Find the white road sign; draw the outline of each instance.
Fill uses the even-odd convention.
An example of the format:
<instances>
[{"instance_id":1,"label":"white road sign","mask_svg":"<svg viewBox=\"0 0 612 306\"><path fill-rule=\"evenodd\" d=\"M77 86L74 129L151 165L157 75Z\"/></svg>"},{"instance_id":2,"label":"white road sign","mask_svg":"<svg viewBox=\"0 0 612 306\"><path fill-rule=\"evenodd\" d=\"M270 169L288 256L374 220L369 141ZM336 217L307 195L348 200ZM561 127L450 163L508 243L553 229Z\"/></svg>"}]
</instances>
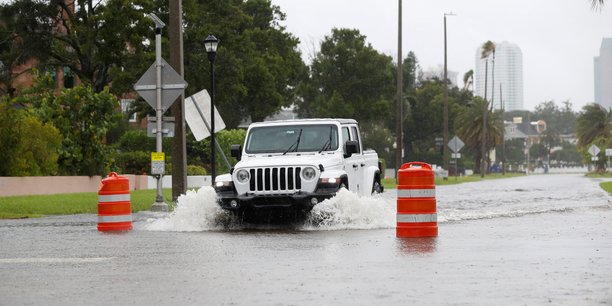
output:
<instances>
[{"instance_id":1,"label":"white road sign","mask_svg":"<svg viewBox=\"0 0 612 306\"><path fill-rule=\"evenodd\" d=\"M599 154L600 150L596 145L591 145L588 150L588 152L589 152L591 156L595 156Z\"/></svg>"},{"instance_id":2,"label":"white road sign","mask_svg":"<svg viewBox=\"0 0 612 306\"><path fill-rule=\"evenodd\" d=\"M455 153L457 153L463 148L464 144L462 140L457 136L455 136L449 141L448 145L451 150Z\"/></svg>"},{"instance_id":3,"label":"white road sign","mask_svg":"<svg viewBox=\"0 0 612 306\"><path fill-rule=\"evenodd\" d=\"M199 141L210 136L210 121L211 117L210 114L211 98L206 89L199 92L185 99L185 119L196 140ZM225 129L225 125L215 106L215 133Z\"/></svg>"}]
</instances>

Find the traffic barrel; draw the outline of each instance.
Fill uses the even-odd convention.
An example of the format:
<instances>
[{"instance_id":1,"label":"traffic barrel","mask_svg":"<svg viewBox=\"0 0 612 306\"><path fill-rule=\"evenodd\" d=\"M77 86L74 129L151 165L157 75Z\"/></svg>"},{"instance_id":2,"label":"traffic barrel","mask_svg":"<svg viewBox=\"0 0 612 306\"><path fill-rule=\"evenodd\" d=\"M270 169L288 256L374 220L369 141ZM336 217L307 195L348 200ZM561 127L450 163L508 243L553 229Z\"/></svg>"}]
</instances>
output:
<instances>
[{"instance_id":1,"label":"traffic barrel","mask_svg":"<svg viewBox=\"0 0 612 306\"><path fill-rule=\"evenodd\" d=\"M435 191L434 172L429 164L421 162L412 162L402 165L398 173L397 198L397 218L396 237L437 237L438 233Z\"/></svg>"},{"instance_id":2,"label":"traffic barrel","mask_svg":"<svg viewBox=\"0 0 612 306\"><path fill-rule=\"evenodd\" d=\"M111 172L108 177L102 180L98 194L98 231L126 231L132 229L132 220L129 186L129 181L127 177L119 176L116 172Z\"/></svg>"}]
</instances>

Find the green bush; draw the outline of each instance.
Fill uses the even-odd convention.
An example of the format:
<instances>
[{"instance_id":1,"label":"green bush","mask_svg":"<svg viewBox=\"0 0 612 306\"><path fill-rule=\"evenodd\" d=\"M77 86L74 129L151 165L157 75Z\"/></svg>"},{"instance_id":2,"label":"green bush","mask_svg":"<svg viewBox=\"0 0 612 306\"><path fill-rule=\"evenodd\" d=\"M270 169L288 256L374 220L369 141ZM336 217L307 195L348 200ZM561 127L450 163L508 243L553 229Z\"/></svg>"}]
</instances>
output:
<instances>
[{"instance_id":1,"label":"green bush","mask_svg":"<svg viewBox=\"0 0 612 306\"><path fill-rule=\"evenodd\" d=\"M36 176L53 175L57 174L58 166L59 149L62 143L62 137L56 127L50 123L44 123L36 117L31 115L24 109L15 107L7 98L0 102L0 156L11 162L0 163L0 176Z\"/></svg>"},{"instance_id":2,"label":"green bush","mask_svg":"<svg viewBox=\"0 0 612 306\"><path fill-rule=\"evenodd\" d=\"M124 133L119 139L117 148L122 152L131 152L135 151L152 152L155 150L155 138L151 137L148 137L146 131L138 129L130 130Z\"/></svg>"},{"instance_id":3,"label":"green bush","mask_svg":"<svg viewBox=\"0 0 612 306\"><path fill-rule=\"evenodd\" d=\"M132 174L141 175L146 174L150 171L151 163L150 152L140 151L134 151L130 152L122 152L117 154L116 159L116 165L120 173L125 174Z\"/></svg>"},{"instance_id":4,"label":"green bush","mask_svg":"<svg viewBox=\"0 0 612 306\"><path fill-rule=\"evenodd\" d=\"M192 165L188 165L187 168L187 175L206 175L208 174L205 168L200 166Z\"/></svg>"},{"instance_id":5,"label":"green bush","mask_svg":"<svg viewBox=\"0 0 612 306\"><path fill-rule=\"evenodd\" d=\"M204 165L208 170L210 167L210 137L198 142L191 135L187 138L187 155L188 159L191 164ZM225 154L231 166L233 166L237 161L230 156L230 149L231 145L236 144L243 145L247 131L240 129L236 129L234 130L223 130L217 133L216 134L216 140ZM221 155L217 150L216 159L216 170L217 174L226 173L230 170L226 165Z\"/></svg>"}]
</instances>

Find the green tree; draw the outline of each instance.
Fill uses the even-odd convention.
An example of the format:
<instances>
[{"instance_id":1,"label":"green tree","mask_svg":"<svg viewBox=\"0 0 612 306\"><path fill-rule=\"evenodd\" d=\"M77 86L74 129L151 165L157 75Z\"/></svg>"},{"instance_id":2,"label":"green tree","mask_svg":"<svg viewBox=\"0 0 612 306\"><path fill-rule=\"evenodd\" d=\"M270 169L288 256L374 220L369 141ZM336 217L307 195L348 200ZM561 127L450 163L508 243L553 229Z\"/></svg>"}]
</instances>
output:
<instances>
[{"instance_id":1,"label":"green tree","mask_svg":"<svg viewBox=\"0 0 612 306\"><path fill-rule=\"evenodd\" d=\"M475 157L475 168L478 172L481 169L480 164L483 158L481 151L481 146L484 132L486 131L485 138L484 136L486 153L493 149L496 145L501 143L501 138L503 125L500 112L493 112L489 111L485 116L482 109L489 109L489 103L479 97L475 97L471 106L464 109L457 119L457 134L465 142L465 150ZM486 128L483 132L483 115L486 119Z\"/></svg>"},{"instance_id":2,"label":"green tree","mask_svg":"<svg viewBox=\"0 0 612 306\"><path fill-rule=\"evenodd\" d=\"M26 90L19 96L15 100L29 107L29 111L46 123L52 123L60 132L63 137L58 159L59 167L59 173L63 175L89 175L104 174L109 160L109 149L105 143L106 134L112 122L114 114L119 107L119 101L106 89L97 94L90 85L81 85L70 89L66 89L56 95L53 89L53 80L49 77L40 76L36 78L34 86Z\"/></svg>"},{"instance_id":3,"label":"green tree","mask_svg":"<svg viewBox=\"0 0 612 306\"><path fill-rule=\"evenodd\" d=\"M603 7L605 3L605 0L591 0L591 5L593 10L602 10Z\"/></svg>"},{"instance_id":4,"label":"green tree","mask_svg":"<svg viewBox=\"0 0 612 306\"><path fill-rule=\"evenodd\" d=\"M366 43L366 37L357 30L353 29L339 29L333 28L331 35L325 37L318 52L311 65L310 77L306 84L301 89L303 100L298 103L298 113L303 117L344 117L353 118L363 123L371 121L378 121L382 118L392 117L394 68L390 57L375 50L371 45Z\"/></svg>"},{"instance_id":5,"label":"green tree","mask_svg":"<svg viewBox=\"0 0 612 306\"><path fill-rule=\"evenodd\" d=\"M408 95L408 102L405 108L404 131L406 131L404 137L404 151L407 157L412 160L419 159L431 163L441 164L442 158L442 146L435 146L435 137L442 137L443 118L442 114L444 86L441 80L434 78L433 79L421 80L412 93ZM455 134L455 129L457 125L457 117L470 102L473 96L471 92L454 87L448 91L449 113L449 134Z\"/></svg>"},{"instance_id":6,"label":"green tree","mask_svg":"<svg viewBox=\"0 0 612 306\"><path fill-rule=\"evenodd\" d=\"M210 34L214 34L220 41L215 64L216 84L216 92L215 103L228 128L236 128L242 120L250 118L254 121L261 121L266 117L295 102L297 89L300 83L306 76L306 67L298 50L299 40L279 24L286 19L279 7L271 4L270 0L251 0L207 1L185 0L184 4L185 20L184 48L185 52L185 76L188 83L187 94L189 95L205 88L210 90L210 66L203 44L204 39Z\"/></svg>"},{"instance_id":7,"label":"green tree","mask_svg":"<svg viewBox=\"0 0 612 306\"><path fill-rule=\"evenodd\" d=\"M490 104L492 109L494 102L495 84L494 80L495 70L495 62L496 44L491 41L486 41L481 48L481 59L485 59L488 63L490 57L492 56L492 72L491 77L492 75L491 85L492 83L491 89L491 93L492 98L491 99L492 103ZM485 99L488 99L486 91L488 84L485 84ZM485 71L485 75L489 74L488 73L488 66Z\"/></svg>"},{"instance_id":8,"label":"green tree","mask_svg":"<svg viewBox=\"0 0 612 306\"><path fill-rule=\"evenodd\" d=\"M442 133L442 113L444 89L444 84L439 79L429 79L431 80L422 81L414 94L414 98L408 99L408 106L405 112L404 129L406 132L404 136L404 150L409 159L414 159L412 154L426 152L434 149L434 141L435 137L441 137ZM449 121L449 127L453 125ZM449 93L449 103L451 99ZM453 116L449 115L449 119Z\"/></svg>"},{"instance_id":9,"label":"green tree","mask_svg":"<svg viewBox=\"0 0 612 306\"><path fill-rule=\"evenodd\" d=\"M145 33L149 32L153 23L145 17L145 13L152 12L156 5L154 0L65 1L17 0L0 6L0 15L5 22L6 31L10 32L11 44L16 50L17 55L11 64L15 65L24 63L31 59L36 59L40 66L64 67L66 71L76 74L80 80L91 85L95 92L100 92L112 82L114 92L122 93L130 90L137 74L151 62L145 59L153 60L152 48L151 44L144 44Z\"/></svg>"},{"instance_id":10,"label":"green tree","mask_svg":"<svg viewBox=\"0 0 612 306\"><path fill-rule=\"evenodd\" d=\"M473 70L469 70L469 71L465 73L463 77L463 81L464 85L463 90L470 90L471 86L472 87L474 79L474 75L473 77L474 72Z\"/></svg>"},{"instance_id":11,"label":"green tree","mask_svg":"<svg viewBox=\"0 0 612 306\"><path fill-rule=\"evenodd\" d=\"M190 164L210 167L211 162L210 157L210 138L207 138L202 141L197 142L193 137L189 137L187 143L188 159L191 161ZM244 141L246 136L246 131L242 129L234 129L230 130L222 130L216 134L216 140L219 144L227 158L231 166L236 164L237 160L230 155L230 151L231 145L244 145ZM216 168L219 174L226 173L230 171L219 154L216 159Z\"/></svg>"},{"instance_id":12,"label":"green tree","mask_svg":"<svg viewBox=\"0 0 612 306\"><path fill-rule=\"evenodd\" d=\"M578 140L577 144L579 148L585 148L594 141L597 137L609 137L612 130L612 112L604 108L598 104L592 103L584 106L579 114L577 118L577 136Z\"/></svg>"},{"instance_id":13,"label":"green tree","mask_svg":"<svg viewBox=\"0 0 612 306\"><path fill-rule=\"evenodd\" d=\"M57 174L58 166L58 151L62 142L62 138L58 130L50 123L43 123L37 118L33 116L26 116L21 123L19 137L20 135L20 142L17 148L15 157L12 161L12 171L8 175L17 176L30 176L53 175Z\"/></svg>"},{"instance_id":14,"label":"green tree","mask_svg":"<svg viewBox=\"0 0 612 306\"><path fill-rule=\"evenodd\" d=\"M57 174L58 164L58 152L62 139L58 130L51 123L43 123L37 118L27 113L26 109L18 108L8 99L3 99L0 103L0 155L4 158L6 162L0 164L0 176L29 176L52 175Z\"/></svg>"}]
</instances>

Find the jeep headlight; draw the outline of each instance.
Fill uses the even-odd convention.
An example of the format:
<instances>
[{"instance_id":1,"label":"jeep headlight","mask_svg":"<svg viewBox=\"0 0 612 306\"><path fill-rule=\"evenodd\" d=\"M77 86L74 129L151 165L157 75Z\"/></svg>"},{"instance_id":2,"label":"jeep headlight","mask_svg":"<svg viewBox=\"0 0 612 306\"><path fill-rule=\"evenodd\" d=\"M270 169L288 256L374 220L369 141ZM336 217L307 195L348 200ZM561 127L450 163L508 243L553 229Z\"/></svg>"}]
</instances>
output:
<instances>
[{"instance_id":1,"label":"jeep headlight","mask_svg":"<svg viewBox=\"0 0 612 306\"><path fill-rule=\"evenodd\" d=\"M311 180L315 179L316 175L316 170L312 167L305 167L304 169L303 167L301 174L303 179L307 181L311 181Z\"/></svg>"},{"instance_id":2,"label":"jeep headlight","mask_svg":"<svg viewBox=\"0 0 612 306\"><path fill-rule=\"evenodd\" d=\"M236 178L239 183L244 184L248 182L250 178L250 174L247 170L241 169L236 172Z\"/></svg>"}]
</instances>

